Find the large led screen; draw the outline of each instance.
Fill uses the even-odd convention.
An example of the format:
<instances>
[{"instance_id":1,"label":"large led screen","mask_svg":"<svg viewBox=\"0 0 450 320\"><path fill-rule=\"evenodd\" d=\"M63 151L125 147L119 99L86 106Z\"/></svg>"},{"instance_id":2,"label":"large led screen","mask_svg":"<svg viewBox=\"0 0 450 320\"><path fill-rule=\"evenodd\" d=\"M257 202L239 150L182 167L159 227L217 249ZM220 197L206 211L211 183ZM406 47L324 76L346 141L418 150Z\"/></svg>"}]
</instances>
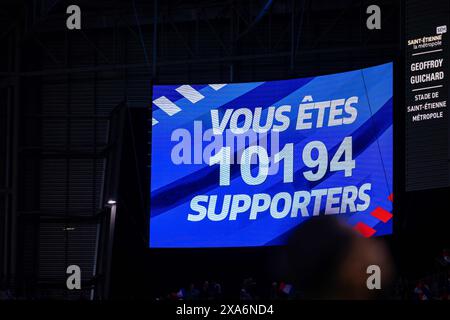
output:
<instances>
[{"instance_id":1,"label":"large led screen","mask_svg":"<svg viewBox=\"0 0 450 320\"><path fill-rule=\"evenodd\" d=\"M386 235L392 233L393 100L393 71L392 62L383 65L331 75L277 81L213 84L155 85L153 89L151 135L150 248L165 248L239 247L282 245L293 228L308 219L323 215L337 215L365 237Z\"/></svg>"}]
</instances>

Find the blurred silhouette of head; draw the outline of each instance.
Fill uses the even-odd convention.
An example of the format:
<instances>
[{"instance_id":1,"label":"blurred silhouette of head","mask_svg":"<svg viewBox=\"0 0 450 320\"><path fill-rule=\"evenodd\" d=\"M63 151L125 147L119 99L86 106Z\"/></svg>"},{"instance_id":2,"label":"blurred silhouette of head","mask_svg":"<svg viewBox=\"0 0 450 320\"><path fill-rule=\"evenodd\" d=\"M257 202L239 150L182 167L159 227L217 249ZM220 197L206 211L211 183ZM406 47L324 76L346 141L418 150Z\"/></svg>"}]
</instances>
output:
<instances>
[{"instance_id":1,"label":"blurred silhouette of head","mask_svg":"<svg viewBox=\"0 0 450 320\"><path fill-rule=\"evenodd\" d=\"M298 226L291 235L288 242L288 260L294 282L307 299L371 299L379 296L381 290L368 290L366 282L370 274L367 274L367 266L376 265L381 268L381 288L385 289L389 285L392 275L392 269L391 258L385 245L378 240L370 238L364 238L346 224L334 217L328 216L321 216L312 218Z\"/></svg>"}]
</instances>

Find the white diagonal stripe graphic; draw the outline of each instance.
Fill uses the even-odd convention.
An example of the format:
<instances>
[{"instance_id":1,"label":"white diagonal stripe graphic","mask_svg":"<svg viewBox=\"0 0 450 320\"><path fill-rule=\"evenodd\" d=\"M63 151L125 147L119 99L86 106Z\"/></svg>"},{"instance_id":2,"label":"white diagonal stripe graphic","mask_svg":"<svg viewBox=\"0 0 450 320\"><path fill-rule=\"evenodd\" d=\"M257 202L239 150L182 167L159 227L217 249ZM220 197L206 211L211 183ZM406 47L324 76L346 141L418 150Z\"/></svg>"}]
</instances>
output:
<instances>
[{"instance_id":1,"label":"white diagonal stripe graphic","mask_svg":"<svg viewBox=\"0 0 450 320\"><path fill-rule=\"evenodd\" d=\"M209 84L209 86L213 88L213 89L217 91L218 90L227 85L225 84Z\"/></svg>"},{"instance_id":2,"label":"white diagonal stripe graphic","mask_svg":"<svg viewBox=\"0 0 450 320\"><path fill-rule=\"evenodd\" d=\"M172 116L182 110L175 104L167 98L165 96L161 96L153 101L154 104L169 115L170 116Z\"/></svg>"},{"instance_id":3,"label":"white diagonal stripe graphic","mask_svg":"<svg viewBox=\"0 0 450 320\"><path fill-rule=\"evenodd\" d=\"M194 103L198 102L199 101L205 97L199 92L195 89L189 85L183 85L179 87L175 90L178 92L191 102Z\"/></svg>"},{"instance_id":4,"label":"white diagonal stripe graphic","mask_svg":"<svg viewBox=\"0 0 450 320\"><path fill-rule=\"evenodd\" d=\"M152 118L152 126L156 125L156 124L160 122L154 118Z\"/></svg>"}]
</instances>

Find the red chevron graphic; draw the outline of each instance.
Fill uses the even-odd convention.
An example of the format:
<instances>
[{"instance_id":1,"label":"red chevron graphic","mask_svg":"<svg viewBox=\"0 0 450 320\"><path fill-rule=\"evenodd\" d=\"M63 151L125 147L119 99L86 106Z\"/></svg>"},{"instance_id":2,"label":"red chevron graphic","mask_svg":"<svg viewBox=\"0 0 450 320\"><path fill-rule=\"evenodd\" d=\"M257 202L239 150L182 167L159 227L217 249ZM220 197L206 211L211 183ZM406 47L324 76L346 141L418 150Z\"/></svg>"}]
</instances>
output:
<instances>
[{"instance_id":1,"label":"red chevron graphic","mask_svg":"<svg viewBox=\"0 0 450 320\"><path fill-rule=\"evenodd\" d=\"M388 211L380 207L377 207L375 210L370 213L372 216L380 220L384 223L385 223L391 219L393 215Z\"/></svg>"},{"instance_id":2,"label":"red chevron graphic","mask_svg":"<svg viewBox=\"0 0 450 320\"><path fill-rule=\"evenodd\" d=\"M358 222L354 227L354 229L360 233L363 236L367 238L368 238L372 236L376 233L376 230L365 224L361 222Z\"/></svg>"},{"instance_id":3,"label":"red chevron graphic","mask_svg":"<svg viewBox=\"0 0 450 320\"><path fill-rule=\"evenodd\" d=\"M388 222L393 216L390 212L381 207L378 207L370 213L371 215L384 223ZM372 237L376 232L376 230L369 226L361 222L358 222L354 227L354 229L360 233L363 236L367 238ZM388 198L392 203L393 201L393 193L391 193L388 197Z\"/></svg>"}]
</instances>

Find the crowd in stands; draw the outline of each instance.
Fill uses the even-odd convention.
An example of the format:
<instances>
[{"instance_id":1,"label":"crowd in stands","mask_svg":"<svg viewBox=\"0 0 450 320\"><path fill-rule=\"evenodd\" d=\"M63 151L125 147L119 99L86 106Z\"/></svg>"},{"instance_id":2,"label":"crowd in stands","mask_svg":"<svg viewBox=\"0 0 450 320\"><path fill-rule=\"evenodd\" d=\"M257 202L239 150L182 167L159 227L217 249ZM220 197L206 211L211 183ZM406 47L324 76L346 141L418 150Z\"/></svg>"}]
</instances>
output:
<instances>
[{"instance_id":1,"label":"crowd in stands","mask_svg":"<svg viewBox=\"0 0 450 320\"><path fill-rule=\"evenodd\" d=\"M187 286L173 290L169 290L164 294L156 298L156 300L173 300L171 301L184 300L188 301L197 300L202 300L217 301L223 298L236 299L243 301L266 300L280 300L303 299L301 288L297 288L289 282L281 281L269 281L257 282L254 278L250 277L242 281L239 290L228 291L224 295L224 288L221 282L215 280L211 281L207 280L197 283L192 282ZM443 250L441 255L436 259L435 268L422 278L418 279L409 279L404 276L398 276L388 294L382 297L386 299L411 300L450 300L450 254L448 250ZM18 299L6 285L5 281L0 281L0 300L14 300Z\"/></svg>"},{"instance_id":2,"label":"crowd in stands","mask_svg":"<svg viewBox=\"0 0 450 320\"><path fill-rule=\"evenodd\" d=\"M450 300L450 271L445 279L442 274L433 274L414 282L409 281L402 277L397 280L391 294L384 297L387 299L410 300ZM229 297L232 299L238 298L242 301L267 300L283 300L302 299L302 292L290 284L282 281L280 282L275 281L270 284L267 284L266 289L270 287L270 290L254 290L257 288L256 283L249 283L249 279L245 279L238 295L237 291ZM187 290L183 288L177 291L171 292L164 296L158 297L157 300L184 300L188 301L197 300L208 300L217 301L224 297L222 293L222 285L217 282L204 281L203 285L199 286L192 283Z\"/></svg>"},{"instance_id":3,"label":"crowd in stands","mask_svg":"<svg viewBox=\"0 0 450 320\"><path fill-rule=\"evenodd\" d=\"M275 300L286 299L291 299L295 297L295 291L293 285L282 281L278 282L274 281L266 287L262 287L251 277L243 280L239 292L232 293L225 296L222 290L222 286L219 282L206 280L198 284L192 283L186 288L181 288L168 293L157 298L157 300L184 300L188 301L197 300L209 300L216 301L224 298L238 299L242 301L251 301L265 299Z\"/></svg>"},{"instance_id":4,"label":"crowd in stands","mask_svg":"<svg viewBox=\"0 0 450 320\"><path fill-rule=\"evenodd\" d=\"M233 299L238 299L242 301L267 300L281 300L302 299L302 293L300 289L287 282L281 281L266 282L260 285L251 277L243 280L239 291L229 293L225 296L222 290L222 285L216 281L205 281L199 284L191 283L188 288L183 288L169 293L165 296L158 297L157 300L218 300L225 297ZM392 289L383 298L387 299L406 300L450 300L450 255L448 250L443 250L442 255L436 259L436 267L423 278L411 280L403 276L399 276L394 283Z\"/></svg>"},{"instance_id":5,"label":"crowd in stands","mask_svg":"<svg viewBox=\"0 0 450 320\"><path fill-rule=\"evenodd\" d=\"M157 300L186 300L190 301L195 300L218 300L223 297L222 292L222 287L220 283L215 281L210 281L206 280L201 283L197 284L193 282L186 288L181 288L178 290L172 291L163 296L158 297Z\"/></svg>"},{"instance_id":6,"label":"crowd in stands","mask_svg":"<svg viewBox=\"0 0 450 320\"><path fill-rule=\"evenodd\" d=\"M413 298L417 300L450 300L450 255L449 251L444 249L441 256L437 258L437 264L436 271L423 278L418 280L413 290Z\"/></svg>"}]
</instances>

